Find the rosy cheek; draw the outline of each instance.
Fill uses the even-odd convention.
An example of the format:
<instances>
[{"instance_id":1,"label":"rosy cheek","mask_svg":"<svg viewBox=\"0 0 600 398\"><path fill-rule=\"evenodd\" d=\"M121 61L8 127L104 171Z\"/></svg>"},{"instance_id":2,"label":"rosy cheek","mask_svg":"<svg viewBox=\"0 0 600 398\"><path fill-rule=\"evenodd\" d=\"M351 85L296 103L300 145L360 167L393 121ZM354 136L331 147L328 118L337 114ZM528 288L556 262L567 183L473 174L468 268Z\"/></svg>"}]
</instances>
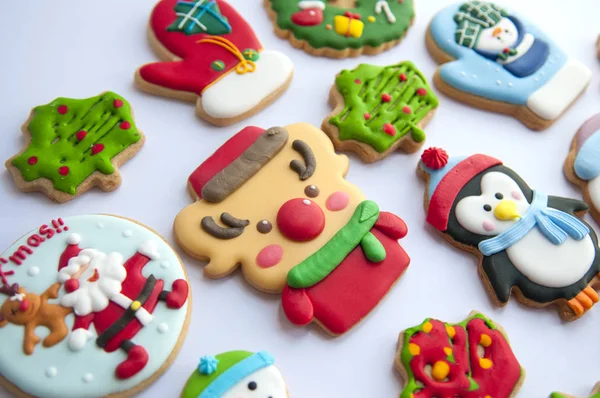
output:
<instances>
[{"instance_id":1,"label":"rosy cheek","mask_svg":"<svg viewBox=\"0 0 600 398\"><path fill-rule=\"evenodd\" d=\"M516 200L520 200L522 199L522 195L520 191L512 191L512 194L511 192L512 197Z\"/></svg>"},{"instance_id":2,"label":"rosy cheek","mask_svg":"<svg viewBox=\"0 0 600 398\"><path fill-rule=\"evenodd\" d=\"M331 211L339 211L345 209L348 205L350 197L348 193L339 191L330 195L326 201L326 208Z\"/></svg>"},{"instance_id":3,"label":"rosy cheek","mask_svg":"<svg viewBox=\"0 0 600 398\"><path fill-rule=\"evenodd\" d=\"M283 254L283 250L281 246L276 244L265 246L259 253L256 258L256 264L262 268L268 268L277 265L281 261Z\"/></svg>"},{"instance_id":4,"label":"rosy cheek","mask_svg":"<svg viewBox=\"0 0 600 398\"><path fill-rule=\"evenodd\" d=\"M495 224L492 222L487 220L482 223L482 226L484 230L490 232L494 230L495 228Z\"/></svg>"}]
</instances>

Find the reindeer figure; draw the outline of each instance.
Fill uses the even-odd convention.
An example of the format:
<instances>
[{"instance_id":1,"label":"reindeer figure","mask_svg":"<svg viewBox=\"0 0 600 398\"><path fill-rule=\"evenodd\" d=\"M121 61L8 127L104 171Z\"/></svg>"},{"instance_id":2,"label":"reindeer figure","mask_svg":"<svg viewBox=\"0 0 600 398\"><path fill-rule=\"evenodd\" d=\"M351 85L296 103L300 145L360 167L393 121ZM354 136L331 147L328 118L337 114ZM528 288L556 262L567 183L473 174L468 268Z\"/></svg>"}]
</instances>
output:
<instances>
[{"instance_id":1,"label":"reindeer figure","mask_svg":"<svg viewBox=\"0 0 600 398\"><path fill-rule=\"evenodd\" d=\"M35 329L39 326L44 326L50 330L50 334L46 337L42 343L44 347L51 347L62 341L68 335L68 329L65 322L65 317L72 312L72 309L66 308L56 304L50 304L47 300L58 298L59 289L61 285L57 282L51 286L41 295L37 295L32 293L27 293L25 289L15 283L11 285L6 284L0 287L0 293L9 296L0 308L0 329L9 323L25 327L23 350L28 356L33 353L35 345L39 343L40 339L35 333Z\"/></svg>"}]
</instances>

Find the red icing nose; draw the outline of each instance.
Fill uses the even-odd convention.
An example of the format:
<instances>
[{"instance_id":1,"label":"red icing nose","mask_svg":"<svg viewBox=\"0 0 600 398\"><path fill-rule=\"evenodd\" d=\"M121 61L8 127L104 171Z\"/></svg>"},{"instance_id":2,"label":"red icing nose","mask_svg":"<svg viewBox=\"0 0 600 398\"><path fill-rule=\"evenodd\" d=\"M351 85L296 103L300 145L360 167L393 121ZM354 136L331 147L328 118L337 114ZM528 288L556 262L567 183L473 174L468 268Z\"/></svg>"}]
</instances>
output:
<instances>
[{"instance_id":1,"label":"red icing nose","mask_svg":"<svg viewBox=\"0 0 600 398\"><path fill-rule=\"evenodd\" d=\"M29 301L27 299L23 299L20 303L20 308L19 308L21 312L26 312L28 309L30 305Z\"/></svg>"},{"instance_id":2,"label":"red icing nose","mask_svg":"<svg viewBox=\"0 0 600 398\"><path fill-rule=\"evenodd\" d=\"M66 281L64 285L66 291L69 293L73 292L79 288L79 281L76 279L70 279Z\"/></svg>"},{"instance_id":3,"label":"red icing nose","mask_svg":"<svg viewBox=\"0 0 600 398\"><path fill-rule=\"evenodd\" d=\"M325 217L323 212L317 204L308 199L297 198L290 200L283 204L279 210L277 217L277 224L283 235L292 240L297 241L309 241L318 237L323 230L325 225Z\"/></svg>"}]
</instances>

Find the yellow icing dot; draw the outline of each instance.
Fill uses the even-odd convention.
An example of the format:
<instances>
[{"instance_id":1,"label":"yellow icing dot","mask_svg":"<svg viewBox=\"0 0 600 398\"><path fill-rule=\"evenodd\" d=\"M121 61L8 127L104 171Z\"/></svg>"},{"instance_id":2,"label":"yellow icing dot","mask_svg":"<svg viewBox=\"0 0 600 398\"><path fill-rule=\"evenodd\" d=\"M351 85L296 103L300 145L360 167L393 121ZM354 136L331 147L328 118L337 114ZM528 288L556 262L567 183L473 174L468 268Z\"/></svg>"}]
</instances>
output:
<instances>
[{"instance_id":1,"label":"yellow icing dot","mask_svg":"<svg viewBox=\"0 0 600 398\"><path fill-rule=\"evenodd\" d=\"M490 336L486 334L482 334L480 337L480 345L482 345L484 347L489 347L492 343L491 337Z\"/></svg>"},{"instance_id":2,"label":"yellow icing dot","mask_svg":"<svg viewBox=\"0 0 600 398\"><path fill-rule=\"evenodd\" d=\"M455 337L456 332L454 327L452 326L447 325L446 327L446 331L449 337L452 339Z\"/></svg>"},{"instance_id":3,"label":"yellow icing dot","mask_svg":"<svg viewBox=\"0 0 600 398\"><path fill-rule=\"evenodd\" d=\"M410 343L408 349L409 347L409 352L414 356L419 355L420 353L420 346L416 345L418 344Z\"/></svg>"},{"instance_id":4,"label":"yellow icing dot","mask_svg":"<svg viewBox=\"0 0 600 398\"><path fill-rule=\"evenodd\" d=\"M480 358L479 361L480 366L484 369L488 369L492 367L492 362L490 359L486 358Z\"/></svg>"},{"instance_id":5,"label":"yellow icing dot","mask_svg":"<svg viewBox=\"0 0 600 398\"><path fill-rule=\"evenodd\" d=\"M376 18L373 16L369 16L368 19L368 21L372 23L376 21Z\"/></svg>"},{"instance_id":6,"label":"yellow icing dot","mask_svg":"<svg viewBox=\"0 0 600 398\"><path fill-rule=\"evenodd\" d=\"M422 327L422 329L425 333L429 333L432 330L433 326L431 323L432 322L427 321L429 322L424 323Z\"/></svg>"},{"instance_id":7,"label":"yellow icing dot","mask_svg":"<svg viewBox=\"0 0 600 398\"><path fill-rule=\"evenodd\" d=\"M433 365L432 372L432 376L435 380L440 381L441 381L445 380L449 373L450 368L448 364L444 361L438 361Z\"/></svg>"},{"instance_id":8,"label":"yellow icing dot","mask_svg":"<svg viewBox=\"0 0 600 398\"><path fill-rule=\"evenodd\" d=\"M448 356L452 355L453 351L452 352L452 348L449 347L445 347L444 350L445 354Z\"/></svg>"},{"instance_id":9,"label":"yellow icing dot","mask_svg":"<svg viewBox=\"0 0 600 398\"><path fill-rule=\"evenodd\" d=\"M325 24L325 28L328 30L331 30L332 29L332 25L328 24L326 26Z\"/></svg>"}]
</instances>

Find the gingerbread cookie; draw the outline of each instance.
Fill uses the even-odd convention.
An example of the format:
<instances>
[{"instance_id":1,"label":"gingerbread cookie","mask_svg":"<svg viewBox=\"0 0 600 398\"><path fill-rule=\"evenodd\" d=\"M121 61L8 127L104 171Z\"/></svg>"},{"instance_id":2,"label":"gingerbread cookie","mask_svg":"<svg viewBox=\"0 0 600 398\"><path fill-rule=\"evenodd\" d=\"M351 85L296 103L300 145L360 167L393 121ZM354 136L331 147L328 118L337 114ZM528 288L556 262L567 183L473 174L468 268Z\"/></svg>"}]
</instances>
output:
<instances>
[{"instance_id":1,"label":"gingerbread cookie","mask_svg":"<svg viewBox=\"0 0 600 398\"><path fill-rule=\"evenodd\" d=\"M505 306L513 291L518 300L532 307L544 307L553 303L557 304L562 319L575 321L599 301L596 289L599 285L597 276L600 269L600 259L596 232L581 219L589 207L579 200L550 196L543 192L531 189L520 176L497 159L480 153L467 157L450 158L442 148L429 148L423 154L417 170L428 183L425 198L426 220L454 245L479 257L479 274L496 305Z\"/></svg>"},{"instance_id":2,"label":"gingerbread cookie","mask_svg":"<svg viewBox=\"0 0 600 398\"><path fill-rule=\"evenodd\" d=\"M500 397L510 398L515 396L524 381L525 373L514 354L505 333L500 326L481 314L473 312L462 323L450 324L434 319L426 319L422 324L406 330L400 334L395 361L396 367L405 383L401 398L445 397L466 398Z\"/></svg>"},{"instance_id":3,"label":"gingerbread cookie","mask_svg":"<svg viewBox=\"0 0 600 398\"><path fill-rule=\"evenodd\" d=\"M189 101L195 101L198 115L205 120L221 127L240 121L253 115L274 101L287 89L293 74L293 66L289 58L279 52L264 50L249 24L224 0L161 0L155 7L151 15L148 33L152 48L163 61L145 65L138 69L135 75L135 81L140 89L149 93Z\"/></svg>"},{"instance_id":4,"label":"gingerbread cookie","mask_svg":"<svg viewBox=\"0 0 600 398\"><path fill-rule=\"evenodd\" d=\"M323 120L322 129L329 135L338 151L349 151L357 153L364 162L373 162L381 159L398 149L411 153L417 151L425 141L425 134L422 129L432 117L438 105L438 100L433 90L429 87L425 78L412 62L407 61L385 67L363 64L352 70L343 70L336 78L335 83L330 92L330 102L334 108L333 112Z\"/></svg>"},{"instance_id":5,"label":"gingerbread cookie","mask_svg":"<svg viewBox=\"0 0 600 398\"><path fill-rule=\"evenodd\" d=\"M278 36L289 41L295 48L299 48L312 55L336 58L354 57L364 54L373 55L392 48L401 41L412 24L415 14L413 0L397 1L393 0L263 0Z\"/></svg>"},{"instance_id":6,"label":"gingerbread cookie","mask_svg":"<svg viewBox=\"0 0 600 398\"><path fill-rule=\"evenodd\" d=\"M429 52L438 63L443 64L437 71L434 77L435 86L445 94L469 105L490 111L512 115L531 129L540 130L547 128L562 115L587 87L591 79L591 71L579 61L572 59L535 26L529 23L513 12L493 3L475 0L452 5L442 10L433 18L428 29L426 41Z\"/></svg>"},{"instance_id":7,"label":"gingerbread cookie","mask_svg":"<svg viewBox=\"0 0 600 398\"><path fill-rule=\"evenodd\" d=\"M144 144L144 135L136 128L130 106L125 99L112 92L106 92L94 97L82 99L58 98L48 104L35 107L22 127L22 131L27 141L25 149L5 162L5 166L11 173L18 188L25 192L40 191L56 202L62 203L70 200L96 186L105 191L115 190L122 182L118 167L134 156Z\"/></svg>"},{"instance_id":8,"label":"gingerbread cookie","mask_svg":"<svg viewBox=\"0 0 600 398\"><path fill-rule=\"evenodd\" d=\"M256 127L247 127L232 137L192 173L188 180L189 189L198 200L180 212L174 222L175 238L182 249L195 258L209 262L204 271L210 277L221 278L241 267L244 277L259 290L274 293L282 292L283 309L289 320L298 325L305 325L314 320L335 336L346 332L368 314L383 298L409 265L409 257L397 241L408 233L405 223L395 215L380 210L376 203L366 200L358 188L344 180L349 164L348 158L335 153L332 143L322 131L308 124L301 123L266 130Z\"/></svg>"},{"instance_id":9,"label":"gingerbread cookie","mask_svg":"<svg viewBox=\"0 0 600 398\"><path fill-rule=\"evenodd\" d=\"M164 372L176 356L186 333L190 310L187 277L181 261L173 249L155 232L136 222L110 215L85 215L52 220L18 239L0 258L0 311L0 384L19 397L42 397L51 396L72 397L97 396L128 397L140 392Z\"/></svg>"},{"instance_id":10,"label":"gingerbread cookie","mask_svg":"<svg viewBox=\"0 0 600 398\"><path fill-rule=\"evenodd\" d=\"M580 187L583 193L584 199L590 206L591 215L600 223L600 177L600 136L600 113L585 122L580 128L572 140L571 148L564 165L564 172L568 180Z\"/></svg>"},{"instance_id":11,"label":"gingerbread cookie","mask_svg":"<svg viewBox=\"0 0 600 398\"><path fill-rule=\"evenodd\" d=\"M597 383L594 388L589 398L600 398L600 383ZM567 394L554 392L550 396L550 398L577 398L575 397Z\"/></svg>"},{"instance_id":12,"label":"gingerbread cookie","mask_svg":"<svg viewBox=\"0 0 600 398\"><path fill-rule=\"evenodd\" d=\"M244 351L232 351L213 356L204 356L200 358L200 362L197 368L188 380L182 393L182 398L236 398L255 397L284 398L288 397L287 387L284 378L274 364L274 358L266 351L255 353Z\"/></svg>"}]
</instances>

